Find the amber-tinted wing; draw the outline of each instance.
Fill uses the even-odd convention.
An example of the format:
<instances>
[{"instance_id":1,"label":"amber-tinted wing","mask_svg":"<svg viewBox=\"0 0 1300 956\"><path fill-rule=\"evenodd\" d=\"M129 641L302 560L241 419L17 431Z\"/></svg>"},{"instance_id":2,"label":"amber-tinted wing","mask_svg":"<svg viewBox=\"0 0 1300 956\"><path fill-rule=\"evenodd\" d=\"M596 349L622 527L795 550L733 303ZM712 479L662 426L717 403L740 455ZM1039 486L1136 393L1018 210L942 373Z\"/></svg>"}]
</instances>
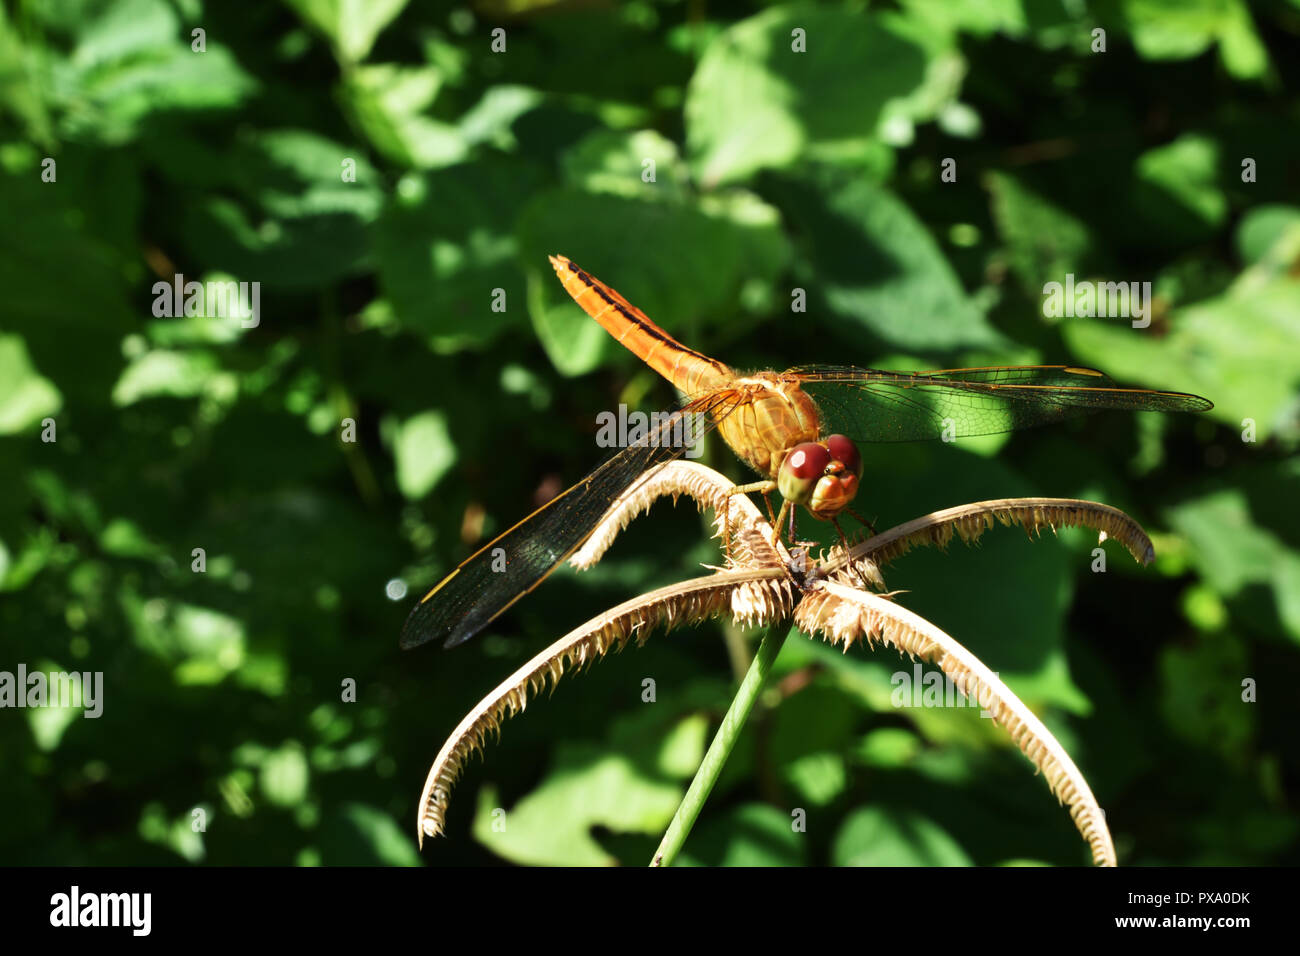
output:
<instances>
[{"instance_id":1,"label":"amber-tinted wing","mask_svg":"<svg viewBox=\"0 0 1300 956\"><path fill-rule=\"evenodd\" d=\"M906 373L844 366L801 366L788 371L801 377L804 390L815 400L824 417L823 432L840 432L858 441L883 442L940 438L948 429L955 438L1001 433L1053 422L1091 410L1120 409L1139 411L1206 411L1214 406L1206 398L1186 393L1120 387L1096 370L1067 366L992 367Z\"/></svg>"},{"instance_id":2,"label":"amber-tinted wing","mask_svg":"<svg viewBox=\"0 0 1300 956\"><path fill-rule=\"evenodd\" d=\"M535 587L585 542L615 499L642 479L651 468L682 456L689 444L682 441L684 423L699 422L685 437L701 437L735 409L741 399L734 392L723 390L685 404L642 441L619 450L581 480L481 548L425 595L409 614L401 635L401 647L410 648L443 637L447 648L468 640Z\"/></svg>"}]
</instances>

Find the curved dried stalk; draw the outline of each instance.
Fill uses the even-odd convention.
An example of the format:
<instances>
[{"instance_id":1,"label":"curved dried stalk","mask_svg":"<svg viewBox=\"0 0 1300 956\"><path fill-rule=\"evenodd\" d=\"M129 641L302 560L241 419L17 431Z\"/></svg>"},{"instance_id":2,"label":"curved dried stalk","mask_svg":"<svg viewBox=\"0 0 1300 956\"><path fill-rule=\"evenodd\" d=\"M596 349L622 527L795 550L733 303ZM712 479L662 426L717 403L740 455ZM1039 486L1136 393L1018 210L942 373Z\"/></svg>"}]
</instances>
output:
<instances>
[{"instance_id":1,"label":"curved dried stalk","mask_svg":"<svg viewBox=\"0 0 1300 956\"><path fill-rule=\"evenodd\" d=\"M473 708L448 738L429 772L421 795L418 828L420 846L425 835L435 836L443 831L450 791L470 754L482 748L489 732L499 732L503 721L525 710L529 696L557 683L570 668L591 663L613 648L621 650L633 637L640 646L657 626L667 630L687 624L694 624L730 612L745 622L758 624L789 617L793 610L796 595L789 577L778 569L723 570L715 574L661 588L621 604L578 627L524 664Z\"/></svg>"},{"instance_id":2,"label":"curved dried stalk","mask_svg":"<svg viewBox=\"0 0 1300 956\"><path fill-rule=\"evenodd\" d=\"M807 633L817 633L847 650L850 644L879 642L938 666L960 692L973 699L1007 731L1023 753L1044 776L1052 793L1067 806L1076 826L1089 845L1095 863L1104 866L1117 865L1113 843L1104 816L1084 778L1061 745L1030 709L968 649L919 615L881 596L827 581L807 592L795 611L795 623Z\"/></svg>"},{"instance_id":3,"label":"curved dried stalk","mask_svg":"<svg viewBox=\"0 0 1300 956\"><path fill-rule=\"evenodd\" d=\"M786 565L790 557L782 543L772 545L772 528L749 497L733 494L735 484L716 471L699 463L675 460L660 466L617 499L606 512L597 528L582 546L568 560L578 570L587 570L601 559L621 531L642 514L646 513L658 498L670 495L675 503L682 494L691 497L701 510L709 506L715 513L715 537L727 537L730 543L729 564L738 567L777 567Z\"/></svg>"},{"instance_id":4,"label":"curved dried stalk","mask_svg":"<svg viewBox=\"0 0 1300 956\"><path fill-rule=\"evenodd\" d=\"M1023 526L1032 537L1044 528L1084 526L1119 540L1141 564L1150 563L1155 552L1142 527L1118 509L1080 499L1023 498L984 501L935 512L873 536L846 550L836 545L800 578L805 589L796 591L790 554L782 543L772 544L772 528L748 497L733 494L734 485L721 474L695 462L675 461L657 468L613 504L587 542L569 560L581 570L595 565L623 529L660 497L686 495L715 511L715 533L731 542L725 571L644 594L592 619L547 648L505 680L469 713L445 743L428 775L420 800L419 838L442 833L450 791L469 756L508 718L524 710L529 695L557 682L569 668L592 662L612 648L621 649L633 638L641 645L656 626L671 628L730 613L741 624L769 623L792 616L802 629L845 645L876 640L938 665L960 690L989 712L1044 775L1053 793L1066 805L1098 864L1115 866L1116 858L1104 817L1081 773L1045 726L987 667L955 640L914 613L865 588L885 588L877 567L922 544L946 547L955 534L969 544L998 522Z\"/></svg>"},{"instance_id":5,"label":"curved dried stalk","mask_svg":"<svg viewBox=\"0 0 1300 956\"><path fill-rule=\"evenodd\" d=\"M1046 527L1054 532L1061 527L1087 527L1099 532L1099 543L1111 537L1120 542L1141 565L1149 564L1154 558L1154 548L1148 536L1137 522L1119 509L1087 500L1062 498L1007 498L971 503L931 513L882 532L854 545L846 555L841 547L834 548L820 566L824 574L847 585L857 583L848 574L879 575L878 566L888 564L916 547L930 545L946 548L955 535L968 544L978 540L996 521L1007 526L1014 524L1023 527L1032 539Z\"/></svg>"}]
</instances>

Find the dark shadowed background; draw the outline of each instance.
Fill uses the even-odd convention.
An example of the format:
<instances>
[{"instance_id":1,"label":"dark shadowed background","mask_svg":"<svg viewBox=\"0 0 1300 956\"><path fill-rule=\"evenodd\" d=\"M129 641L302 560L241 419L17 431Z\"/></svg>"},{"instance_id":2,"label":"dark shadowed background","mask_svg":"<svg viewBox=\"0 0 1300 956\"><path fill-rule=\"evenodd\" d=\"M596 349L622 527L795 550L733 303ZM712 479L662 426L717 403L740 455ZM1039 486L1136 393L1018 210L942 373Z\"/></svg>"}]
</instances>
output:
<instances>
[{"instance_id":1,"label":"dark shadowed background","mask_svg":"<svg viewBox=\"0 0 1300 956\"><path fill-rule=\"evenodd\" d=\"M991 441L867 447L861 508L883 528L961 502L1016 495L1087 496L1125 509L1152 532L1159 558L1145 569L1110 544L1104 574L1093 571L1094 535L990 531L979 547L912 553L885 574L904 602L977 651L1058 733L1105 806L1123 864L1295 863L1300 612L1300 343L1300 2L903 1L875 4L421 2L127 0L6 0L0 22L0 667L103 672L103 716L58 709L0 709L0 860L9 863L646 863L732 694L736 677L720 625L675 632L601 662L531 704L469 769L450 806L448 835L415 850L416 800L429 763L464 712L527 657L604 608L719 559L693 507L657 505L590 574L562 571L470 645L399 652L396 639L411 601L473 549L595 466L598 412L673 405L673 391L576 309L545 256L560 252L614 286L685 343L743 369L825 362L908 368L1044 363L1097 366L1124 383L1202 393L1217 405L1205 416L1107 415ZM784 690L766 698L685 848L698 863L1083 864L1088 853L1066 815L1005 735L970 709L901 709L890 704L891 674L912 669L891 652L838 651L795 635L779 660ZM1066 278L1152 283L1152 321L1045 317L1043 286ZM155 281L260 282L260 322L154 315ZM704 458L740 481L750 478L716 440ZM791 832L791 809L807 811L807 833Z\"/></svg>"}]
</instances>

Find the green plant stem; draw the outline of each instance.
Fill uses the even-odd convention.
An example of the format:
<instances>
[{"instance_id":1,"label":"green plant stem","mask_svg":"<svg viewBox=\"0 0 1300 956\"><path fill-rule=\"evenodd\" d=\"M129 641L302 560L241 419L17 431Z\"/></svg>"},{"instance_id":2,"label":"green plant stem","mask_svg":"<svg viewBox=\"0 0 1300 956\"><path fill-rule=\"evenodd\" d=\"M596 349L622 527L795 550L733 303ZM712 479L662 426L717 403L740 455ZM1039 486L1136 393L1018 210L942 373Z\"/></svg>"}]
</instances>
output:
<instances>
[{"instance_id":1,"label":"green plant stem","mask_svg":"<svg viewBox=\"0 0 1300 956\"><path fill-rule=\"evenodd\" d=\"M789 633L782 623L774 623L764 636L747 672L663 838L651 862L650 866L668 866L672 864L690 832L729 755L733 749Z\"/></svg>"}]
</instances>

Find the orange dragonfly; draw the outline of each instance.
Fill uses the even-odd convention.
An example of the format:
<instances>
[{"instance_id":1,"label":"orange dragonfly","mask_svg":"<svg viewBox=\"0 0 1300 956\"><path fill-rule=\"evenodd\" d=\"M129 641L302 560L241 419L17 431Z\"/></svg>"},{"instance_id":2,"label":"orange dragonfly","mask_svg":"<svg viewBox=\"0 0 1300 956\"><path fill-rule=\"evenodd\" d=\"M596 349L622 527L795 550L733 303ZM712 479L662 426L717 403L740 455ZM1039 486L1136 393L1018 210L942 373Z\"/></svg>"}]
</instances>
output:
<instances>
[{"instance_id":1,"label":"orange dragonfly","mask_svg":"<svg viewBox=\"0 0 1300 956\"><path fill-rule=\"evenodd\" d=\"M669 429L678 437L682 420L704 422L700 435L715 428L734 453L766 480L737 488L737 492L779 490L784 499L777 529L792 505L802 506L818 519L834 521L857 495L863 464L857 444L994 434L1040 425L1093 409L1196 412L1213 408L1209 400L1186 393L1119 387L1097 370L1068 366L991 367L919 372L897 372L847 366L818 365L743 374L676 341L616 291L560 255L549 258L567 292L589 316L687 397L659 429L613 454L587 476L492 540L437 584L414 606L402 631L401 645L407 649L441 637L447 648L467 641L539 584L585 542L613 502L652 468L682 456L690 442L668 439Z\"/></svg>"}]
</instances>

